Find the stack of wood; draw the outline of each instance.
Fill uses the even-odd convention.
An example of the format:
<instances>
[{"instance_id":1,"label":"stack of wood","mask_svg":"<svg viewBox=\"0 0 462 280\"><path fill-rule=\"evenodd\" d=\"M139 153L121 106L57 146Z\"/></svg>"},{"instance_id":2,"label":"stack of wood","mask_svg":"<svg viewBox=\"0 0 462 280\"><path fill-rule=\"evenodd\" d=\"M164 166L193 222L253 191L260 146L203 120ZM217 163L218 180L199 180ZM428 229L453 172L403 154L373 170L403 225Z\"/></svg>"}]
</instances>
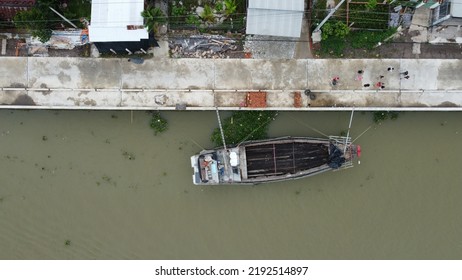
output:
<instances>
[{"instance_id":1,"label":"stack of wood","mask_svg":"<svg viewBox=\"0 0 462 280\"><path fill-rule=\"evenodd\" d=\"M266 92L262 92L258 91L260 92L248 92L246 98L246 107L257 108L265 108L267 107L266 98Z\"/></svg>"}]
</instances>

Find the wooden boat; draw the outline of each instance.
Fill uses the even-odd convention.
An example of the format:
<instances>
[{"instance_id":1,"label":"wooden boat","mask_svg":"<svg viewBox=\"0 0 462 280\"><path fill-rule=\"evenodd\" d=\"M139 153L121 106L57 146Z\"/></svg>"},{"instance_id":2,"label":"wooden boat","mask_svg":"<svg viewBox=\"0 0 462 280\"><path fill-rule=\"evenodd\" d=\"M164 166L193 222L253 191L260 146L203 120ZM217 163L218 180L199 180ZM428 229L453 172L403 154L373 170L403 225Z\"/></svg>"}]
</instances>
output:
<instances>
[{"instance_id":1,"label":"wooden boat","mask_svg":"<svg viewBox=\"0 0 462 280\"><path fill-rule=\"evenodd\" d=\"M360 146L352 144L350 137L332 136L328 138L293 137L286 137L253 141L247 141L233 147L204 150L198 154L191 157L191 165L194 169L193 180L194 185L217 185L240 184L256 184L289 180L307 177L328 171L348 168L353 166L353 160L360 155Z\"/></svg>"}]
</instances>

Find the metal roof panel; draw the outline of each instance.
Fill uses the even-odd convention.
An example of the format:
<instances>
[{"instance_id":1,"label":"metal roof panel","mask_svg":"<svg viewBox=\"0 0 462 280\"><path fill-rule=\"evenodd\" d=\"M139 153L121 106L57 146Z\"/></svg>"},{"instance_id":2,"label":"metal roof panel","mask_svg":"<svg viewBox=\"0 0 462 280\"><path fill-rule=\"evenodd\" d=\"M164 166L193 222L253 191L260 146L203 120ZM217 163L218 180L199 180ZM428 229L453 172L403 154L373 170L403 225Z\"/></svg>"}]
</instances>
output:
<instances>
[{"instance_id":1,"label":"metal roof panel","mask_svg":"<svg viewBox=\"0 0 462 280\"><path fill-rule=\"evenodd\" d=\"M144 0L93 0L91 8L91 22L89 28L89 37L91 42L104 42L127 41L138 41L141 39L148 39L148 31L144 28L142 29L128 30L126 25L134 25L136 26L143 25L143 20L141 13L144 9Z\"/></svg>"},{"instance_id":2,"label":"metal roof panel","mask_svg":"<svg viewBox=\"0 0 462 280\"><path fill-rule=\"evenodd\" d=\"M304 0L249 0L249 4L248 8L257 9L283 10L284 11L304 11Z\"/></svg>"},{"instance_id":3,"label":"metal roof panel","mask_svg":"<svg viewBox=\"0 0 462 280\"><path fill-rule=\"evenodd\" d=\"M289 37L300 37L303 12L260 9L253 9L249 8L247 15L246 34L251 34L276 36Z\"/></svg>"}]
</instances>

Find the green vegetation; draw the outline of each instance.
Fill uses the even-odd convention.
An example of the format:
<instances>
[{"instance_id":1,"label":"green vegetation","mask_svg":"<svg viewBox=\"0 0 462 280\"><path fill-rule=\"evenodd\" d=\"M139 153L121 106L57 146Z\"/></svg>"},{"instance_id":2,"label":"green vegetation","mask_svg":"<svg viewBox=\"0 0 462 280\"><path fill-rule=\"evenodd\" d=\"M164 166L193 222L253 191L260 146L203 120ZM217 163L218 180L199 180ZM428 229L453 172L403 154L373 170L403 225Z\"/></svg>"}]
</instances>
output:
<instances>
[{"instance_id":1,"label":"green vegetation","mask_svg":"<svg viewBox=\"0 0 462 280\"><path fill-rule=\"evenodd\" d=\"M392 28L385 31L352 31L348 33L345 37L329 36L321 41L321 47L320 54L323 55L338 57L345 56L346 50L357 49L361 49L370 50L376 47L378 43L382 43L396 32L396 28Z\"/></svg>"},{"instance_id":2,"label":"green vegetation","mask_svg":"<svg viewBox=\"0 0 462 280\"><path fill-rule=\"evenodd\" d=\"M348 35L350 31L347 25L342 22L338 21L334 21L332 22L327 22L323 25L321 29L322 31L322 40L325 40L333 36L339 38L344 38Z\"/></svg>"},{"instance_id":3,"label":"green vegetation","mask_svg":"<svg viewBox=\"0 0 462 280\"><path fill-rule=\"evenodd\" d=\"M91 16L91 0L72 0L68 2L67 7L63 7L62 9L62 13L66 18L70 20L75 24L80 27L83 28L84 26L80 21L81 18L85 18L89 20Z\"/></svg>"},{"instance_id":4,"label":"green vegetation","mask_svg":"<svg viewBox=\"0 0 462 280\"><path fill-rule=\"evenodd\" d=\"M71 244L71 240L65 240L65 243L63 243L67 246L70 246Z\"/></svg>"},{"instance_id":5,"label":"green vegetation","mask_svg":"<svg viewBox=\"0 0 462 280\"><path fill-rule=\"evenodd\" d=\"M43 9L43 10L36 6L28 10L23 11L16 14L13 20L16 27L20 29L24 29L31 33L32 36L39 38L40 41L44 43L48 41L51 37L52 33L52 19L55 17L52 11L48 9Z\"/></svg>"},{"instance_id":6,"label":"green vegetation","mask_svg":"<svg viewBox=\"0 0 462 280\"><path fill-rule=\"evenodd\" d=\"M273 111L239 111L233 112L232 116L228 117L222 122L226 143L230 145L235 145L246 140L255 140L267 138L267 132L270 122L274 120L278 113ZM216 128L211 135L211 141L217 146L223 146L221 135L219 128Z\"/></svg>"},{"instance_id":7,"label":"green vegetation","mask_svg":"<svg viewBox=\"0 0 462 280\"><path fill-rule=\"evenodd\" d=\"M326 10L326 0L317 0L314 5L312 11L312 16L311 14L312 22L312 29L314 29L325 17L328 14Z\"/></svg>"},{"instance_id":8,"label":"green vegetation","mask_svg":"<svg viewBox=\"0 0 462 280\"><path fill-rule=\"evenodd\" d=\"M235 0L224 0L225 8L226 6L225 13L228 17L229 16L233 15L236 11L237 10L237 6Z\"/></svg>"},{"instance_id":9,"label":"green vegetation","mask_svg":"<svg viewBox=\"0 0 462 280\"><path fill-rule=\"evenodd\" d=\"M200 26L201 22L200 18L198 18L200 17L194 14L189 14L186 20L186 22L187 24L192 25L198 27Z\"/></svg>"},{"instance_id":10,"label":"green vegetation","mask_svg":"<svg viewBox=\"0 0 462 280\"><path fill-rule=\"evenodd\" d=\"M181 1L169 1L170 8L169 9L170 12L168 20L170 28L174 29L193 28L198 29L202 32L209 31L237 31L243 29L245 25L246 0L201 0L199 6L199 1L195 0L185 0ZM196 11L198 6L203 7L203 10L199 15Z\"/></svg>"},{"instance_id":11,"label":"green vegetation","mask_svg":"<svg viewBox=\"0 0 462 280\"><path fill-rule=\"evenodd\" d=\"M70 0L67 6L63 5L59 5L60 1L58 0L38 0L35 6L28 10L22 11L16 14L13 20L15 27L19 29L24 29L31 33L31 35L38 38L43 43L47 42L50 38L52 34L52 29L62 23L67 26L69 25L51 10L50 11L50 6L62 14L72 22L78 26L82 26L79 18L89 18L91 13L91 1L87 0Z\"/></svg>"},{"instance_id":12,"label":"green vegetation","mask_svg":"<svg viewBox=\"0 0 462 280\"><path fill-rule=\"evenodd\" d=\"M398 112L390 111L378 111L373 113L373 119L376 124L378 124L388 119L395 120L398 118L399 114Z\"/></svg>"},{"instance_id":13,"label":"green vegetation","mask_svg":"<svg viewBox=\"0 0 462 280\"><path fill-rule=\"evenodd\" d=\"M215 4L215 9L217 13L219 13L223 11L224 5L223 7L223 2L221 1L217 1Z\"/></svg>"},{"instance_id":14,"label":"green vegetation","mask_svg":"<svg viewBox=\"0 0 462 280\"><path fill-rule=\"evenodd\" d=\"M359 29L380 30L386 30L388 27L389 5L377 4L377 0L374 7L374 0L370 0L367 5L357 4L350 4L349 9L350 9L349 16L349 24L352 24L351 28ZM341 13L345 16L339 18L339 20L346 22L346 5L343 5Z\"/></svg>"},{"instance_id":15,"label":"green vegetation","mask_svg":"<svg viewBox=\"0 0 462 280\"><path fill-rule=\"evenodd\" d=\"M212 9L209 5L205 4L204 9L200 16L203 21L206 22L210 23L214 23L215 19L215 16Z\"/></svg>"},{"instance_id":16,"label":"green vegetation","mask_svg":"<svg viewBox=\"0 0 462 280\"><path fill-rule=\"evenodd\" d=\"M171 16L174 17L182 17L186 15L186 10L185 6L180 5L178 6L175 4L173 4L171 8Z\"/></svg>"},{"instance_id":17,"label":"green vegetation","mask_svg":"<svg viewBox=\"0 0 462 280\"><path fill-rule=\"evenodd\" d=\"M145 26L149 32L153 31L156 32L158 26L167 22L167 20L164 14L161 9L153 6L148 6L142 13L141 11L141 16L144 18Z\"/></svg>"},{"instance_id":18,"label":"green vegetation","mask_svg":"<svg viewBox=\"0 0 462 280\"><path fill-rule=\"evenodd\" d=\"M355 53L355 50L365 50L364 55L373 54L366 51L374 48L396 32L396 28L388 28L389 4L384 4L380 3L376 0L370 0L366 3L350 3L347 22L346 3L344 3L329 21L326 22L322 28L322 36L321 47L317 55L332 57L343 57ZM326 8L326 0L318 0L313 8L312 17L313 29L327 16L328 12ZM393 4L398 6L398 3Z\"/></svg>"},{"instance_id":19,"label":"green vegetation","mask_svg":"<svg viewBox=\"0 0 462 280\"><path fill-rule=\"evenodd\" d=\"M365 4L365 5L367 9L368 10L372 10L376 8L377 4L377 0L368 0L367 4Z\"/></svg>"},{"instance_id":20,"label":"green vegetation","mask_svg":"<svg viewBox=\"0 0 462 280\"><path fill-rule=\"evenodd\" d=\"M168 129L168 124L167 120L161 117L160 112L154 112L150 123L150 127L154 129L154 134L156 135L165 131Z\"/></svg>"},{"instance_id":21,"label":"green vegetation","mask_svg":"<svg viewBox=\"0 0 462 280\"><path fill-rule=\"evenodd\" d=\"M396 32L396 28L392 28L385 31L380 32L366 31L358 31L352 32L350 38L349 37L350 43L352 48L356 48L373 49L379 42L383 42L386 39L391 36Z\"/></svg>"}]
</instances>

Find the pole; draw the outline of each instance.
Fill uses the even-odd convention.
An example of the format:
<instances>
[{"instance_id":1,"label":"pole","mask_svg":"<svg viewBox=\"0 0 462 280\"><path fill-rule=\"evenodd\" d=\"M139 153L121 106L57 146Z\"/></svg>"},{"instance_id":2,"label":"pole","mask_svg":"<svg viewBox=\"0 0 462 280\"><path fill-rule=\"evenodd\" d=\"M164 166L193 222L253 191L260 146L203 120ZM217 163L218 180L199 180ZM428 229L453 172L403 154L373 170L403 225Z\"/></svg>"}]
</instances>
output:
<instances>
[{"instance_id":1,"label":"pole","mask_svg":"<svg viewBox=\"0 0 462 280\"><path fill-rule=\"evenodd\" d=\"M337 10L345 1L346 0L343 0L339 2L337 6L330 11L330 12L324 19L315 29L313 32L318 32L324 24Z\"/></svg>"},{"instance_id":2,"label":"pole","mask_svg":"<svg viewBox=\"0 0 462 280\"><path fill-rule=\"evenodd\" d=\"M352 123L354 111L354 107L353 109L350 117L349 127L348 129L346 138L345 142L344 151L344 155L346 152L347 146L347 142L349 138L350 131Z\"/></svg>"},{"instance_id":3,"label":"pole","mask_svg":"<svg viewBox=\"0 0 462 280\"><path fill-rule=\"evenodd\" d=\"M49 7L50 9L64 20L75 28L79 28L78 27L62 15L54 9L51 7Z\"/></svg>"}]
</instances>

